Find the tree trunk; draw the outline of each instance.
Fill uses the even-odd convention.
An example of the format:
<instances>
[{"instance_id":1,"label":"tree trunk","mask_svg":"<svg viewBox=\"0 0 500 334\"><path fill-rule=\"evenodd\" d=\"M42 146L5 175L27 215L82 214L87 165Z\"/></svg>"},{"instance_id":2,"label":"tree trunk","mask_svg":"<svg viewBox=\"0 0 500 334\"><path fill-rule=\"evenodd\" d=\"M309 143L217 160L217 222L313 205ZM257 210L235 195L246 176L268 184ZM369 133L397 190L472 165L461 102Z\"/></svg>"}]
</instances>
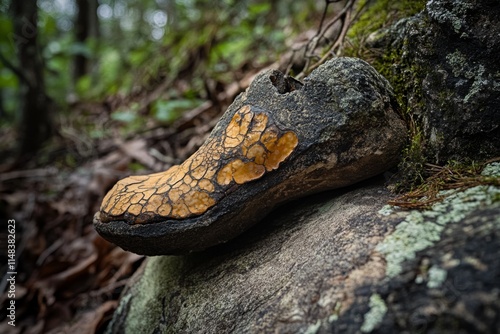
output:
<instances>
[{"instance_id":1,"label":"tree trunk","mask_svg":"<svg viewBox=\"0 0 500 334\"><path fill-rule=\"evenodd\" d=\"M89 0L89 7L90 5L89 16L90 36L95 37L93 38L97 39L100 37L100 24L97 13L97 10L99 6L98 0Z\"/></svg>"},{"instance_id":2,"label":"tree trunk","mask_svg":"<svg viewBox=\"0 0 500 334\"><path fill-rule=\"evenodd\" d=\"M14 29L14 37L19 65L17 74L20 80L20 113L19 136L19 145L20 155L23 156L34 153L40 148L41 144L51 136L53 128L52 120L50 116L52 101L45 93L44 72L43 74L44 65L40 55L37 39L38 34L37 23L37 8L36 1L25 1L11 0L11 11L13 15Z\"/></svg>"},{"instance_id":3,"label":"tree trunk","mask_svg":"<svg viewBox=\"0 0 500 334\"><path fill-rule=\"evenodd\" d=\"M86 41L90 34L90 10L91 6L89 0L77 0L76 3L77 3L78 11L75 23L75 38L77 43L81 43L83 45ZM73 78L75 83L83 76L88 72L87 66L88 62L87 56L81 52L77 53L74 59Z\"/></svg>"}]
</instances>

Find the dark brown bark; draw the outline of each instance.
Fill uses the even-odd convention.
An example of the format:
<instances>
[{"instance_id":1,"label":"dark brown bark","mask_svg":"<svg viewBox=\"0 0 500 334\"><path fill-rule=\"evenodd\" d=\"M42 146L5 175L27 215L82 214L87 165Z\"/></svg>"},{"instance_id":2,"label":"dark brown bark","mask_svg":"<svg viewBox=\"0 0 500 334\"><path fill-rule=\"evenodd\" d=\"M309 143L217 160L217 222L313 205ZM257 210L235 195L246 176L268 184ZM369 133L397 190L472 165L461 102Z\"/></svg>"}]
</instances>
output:
<instances>
[{"instance_id":1,"label":"dark brown bark","mask_svg":"<svg viewBox=\"0 0 500 334\"><path fill-rule=\"evenodd\" d=\"M36 1L24 1L12 0L10 8L13 16L14 30L14 40L19 64L16 73L20 81L20 101L19 148L21 156L25 156L36 152L40 147L43 142L50 138L53 128L52 120L50 116L52 103L50 98L46 95L45 90L44 75L43 71L44 65L40 55L37 39L38 35L37 22L37 8Z\"/></svg>"}]
</instances>

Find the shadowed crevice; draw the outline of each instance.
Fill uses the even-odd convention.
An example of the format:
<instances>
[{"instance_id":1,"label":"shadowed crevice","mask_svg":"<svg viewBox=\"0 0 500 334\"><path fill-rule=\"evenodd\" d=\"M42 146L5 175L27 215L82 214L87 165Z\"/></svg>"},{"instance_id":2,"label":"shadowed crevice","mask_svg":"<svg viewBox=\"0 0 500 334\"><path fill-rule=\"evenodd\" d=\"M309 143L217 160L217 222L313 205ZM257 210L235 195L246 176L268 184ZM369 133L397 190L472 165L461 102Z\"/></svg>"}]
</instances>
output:
<instances>
[{"instance_id":1,"label":"shadowed crevice","mask_svg":"<svg viewBox=\"0 0 500 334\"><path fill-rule=\"evenodd\" d=\"M300 90L302 88L303 84L299 81L278 71L273 71L269 77L273 86L275 86L280 94L285 94L296 90Z\"/></svg>"}]
</instances>

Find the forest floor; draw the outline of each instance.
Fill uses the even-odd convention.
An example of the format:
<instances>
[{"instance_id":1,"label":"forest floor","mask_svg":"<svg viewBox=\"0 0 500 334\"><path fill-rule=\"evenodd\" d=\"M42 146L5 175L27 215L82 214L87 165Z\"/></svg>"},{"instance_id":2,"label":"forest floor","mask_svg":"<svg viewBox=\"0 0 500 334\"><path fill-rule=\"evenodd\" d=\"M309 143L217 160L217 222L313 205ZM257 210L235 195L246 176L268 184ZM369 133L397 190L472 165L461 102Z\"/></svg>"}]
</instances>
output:
<instances>
[{"instance_id":1,"label":"forest floor","mask_svg":"<svg viewBox=\"0 0 500 334\"><path fill-rule=\"evenodd\" d=\"M144 174L163 171L189 157L203 142L234 97L247 86L259 68L241 74L242 80L226 87L217 95L218 100L205 102L184 114L169 126L156 126L123 136L120 123L111 119L110 105L121 104L111 98L101 102L76 104L71 107L71 116L61 116L60 129L48 145L30 161L13 169L6 163L0 167L0 212L8 222L15 221L15 257L9 257L7 251L0 253L1 273L15 272L15 285L8 284L9 273L2 277L0 308L0 333L48 333L71 332L85 333L102 332L116 307L121 292L145 258L125 251L101 238L92 227L92 217L99 209L103 196L118 180L132 174ZM82 124L100 124L111 136L99 139L89 139ZM8 324L9 290L15 287L15 327ZM2 249L7 249L8 229L2 229L0 236ZM14 130L1 134L0 140L13 142ZM15 260L15 267L9 266L9 258ZM141 99L149 99L146 93Z\"/></svg>"}]
</instances>

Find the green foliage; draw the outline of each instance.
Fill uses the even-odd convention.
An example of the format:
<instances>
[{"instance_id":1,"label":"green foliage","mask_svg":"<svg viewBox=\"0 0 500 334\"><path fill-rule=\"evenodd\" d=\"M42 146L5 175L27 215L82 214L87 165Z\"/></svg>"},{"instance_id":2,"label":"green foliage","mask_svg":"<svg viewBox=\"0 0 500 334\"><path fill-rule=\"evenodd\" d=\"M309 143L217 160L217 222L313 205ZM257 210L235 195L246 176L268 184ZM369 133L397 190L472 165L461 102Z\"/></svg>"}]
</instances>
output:
<instances>
[{"instance_id":1,"label":"green foliage","mask_svg":"<svg viewBox=\"0 0 500 334\"><path fill-rule=\"evenodd\" d=\"M123 135L126 135L130 133L135 132L144 127L146 121L142 116L141 118L139 112L140 106L138 103L131 103L130 105L122 107L111 113L111 119L123 125L120 128Z\"/></svg>"},{"instance_id":2,"label":"green foliage","mask_svg":"<svg viewBox=\"0 0 500 334\"><path fill-rule=\"evenodd\" d=\"M139 118L136 112L132 110L117 110L111 114L111 119L125 123L132 123L136 122Z\"/></svg>"},{"instance_id":3,"label":"green foliage","mask_svg":"<svg viewBox=\"0 0 500 334\"><path fill-rule=\"evenodd\" d=\"M201 101L194 99L179 99L177 100L158 100L152 104L152 113L155 119L161 123L170 123L174 121L181 116L184 111L192 109L199 105Z\"/></svg>"},{"instance_id":4,"label":"green foliage","mask_svg":"<svg viewBox=\"0 0 500 334\"><path fill-rule=\"evenodd\" d=\"M99 85L105 89L107 94L112 94L118 92L120 86L124 86L124 82L117 79L120 78L124 79L124 75L122 66L120 63L120 54L117 50L113 49L105 49L102 53L100 59L100 65L98 74L99 80Z\"/></svg>"},{"instance_id":5,"label":"green foliage","mask_svg":"<svg viewBox=\"0 0 500 334\"><path fill-rule=\"evenodd\" d=\"M133 174L143 171L148 169L146 168L145 167L145 166L137 162L132 162L128 164L128 170L130 170Z\"/></svg>"},{"instance_id":6,"label":"green foliage","mask_svg":"<svg viewBox=\"0 0 500 334\"><path fill-rule=\"evenodd\" d=\"M43 50L43 56L46 61L46 72L45 79L47 94L56 101L59 106L65 106L67 97L70 92L71 84L71 64L74 53L74 43L71 36L66 35L58 39L50 41Z\"/></svg>"},{"instance_id":7,"label":"green foliage","mask_svg":"<svg viewBox=\"0 0 500 334\"><path fill-rule=\"evenodd\" d=\"M169 123L177 118L185 111L195 107L209 96L205 91L208 78L220 88L241 78L241 74L251 68L263 66L277 59L285 49L285 40L311 26L311 19L323 5L313 0L294 2L279 1L267 2L259 0L225 0L221 1L195 0L183 1L99 0L99 35L87 39L85 43L77 43L75 35L76 9L67 4L57 5L51 0L38 0L38 40L45 69L46 94L53 99L60 110L66 111L65 117L71 118L69 102L97 103L112 100L111 124L118 125L124 133L140 130L145 126ZM1 118L0 125L9 128L16 120L19 103L18 98L19 82L14 72L0 62L0 101L6 117ZM0 15L0 53L17 67L13 30L12 19L5 10ZM84 55L88 61L87 74L75 80L73 71L75 55ZM106 137L105 128L89 127L86 135L92 138ZM152 101L145 97L152 92L159 92ZM182 89L174 84L182 81Z\"/></svg>"}]
</instances>

